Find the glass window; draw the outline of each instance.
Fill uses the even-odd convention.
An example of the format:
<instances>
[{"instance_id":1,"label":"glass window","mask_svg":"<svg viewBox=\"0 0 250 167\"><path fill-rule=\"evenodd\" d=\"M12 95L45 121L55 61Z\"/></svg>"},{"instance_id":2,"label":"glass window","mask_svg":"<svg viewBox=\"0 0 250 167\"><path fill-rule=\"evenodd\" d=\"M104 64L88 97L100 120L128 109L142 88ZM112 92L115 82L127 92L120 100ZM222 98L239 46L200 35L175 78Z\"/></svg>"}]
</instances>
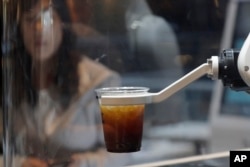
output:
<instances>
[{"instance_id":1,"label":"glass window","mask_svg":"<svg viewBox=\"0 0 250 167\"><path fill-rule=\"evenodd\" d=\"M38 163L45 166L59 164L98 167L104 166L111 167L130 165L193 155L202 153L204 139L191 140L182 136L177 139L164 135L166 131L171 133L170 127L182 127L177 123L190 122L207 123L209 118L209 110L213 81L204 76L177 93L160 103L146 105L144 116L143 133L141 151L132 153L114 154L106 151L102 127L103 121L95 91L97 88L119 86L137 86L148 87L151 92L158 92L202 64L209 58L220 53L220 44L223 32L227 0L129 0L10 0L1 2L1 42L2 86L3 130L5 154L4 158L6 166L16 166L20 164L27 166ZM155 130L164 136L153 136L153 130ZM192 133L186 130L187 134Z\"/></svg>"}]
</instances>

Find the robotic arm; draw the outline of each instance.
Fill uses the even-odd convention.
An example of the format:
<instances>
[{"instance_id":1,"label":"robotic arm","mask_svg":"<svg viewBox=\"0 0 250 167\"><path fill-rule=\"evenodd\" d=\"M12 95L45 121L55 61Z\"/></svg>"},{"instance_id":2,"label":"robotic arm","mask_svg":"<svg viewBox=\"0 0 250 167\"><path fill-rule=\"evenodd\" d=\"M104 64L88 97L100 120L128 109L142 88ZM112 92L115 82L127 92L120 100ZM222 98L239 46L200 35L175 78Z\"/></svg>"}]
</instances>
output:
<instances>
[{"instance_id":1,"label":"robotic arm","mask_svg":"<svg viewBox=\"0 0 250 167\"><path fill-rule=\"evenodd\" d=\"M239 55L237 63L238 70L240 74L240 76L244 82L245 82L246 86L245 90L249 91L250 89L250 68L249 70L250 66L250 33L244 43Z\"/></svg>"},{"instance_id":2,"label":"robotic arm","mask_svg":"<svg viewBox=\"0 0 250 167\"><path fill-rule=\"evenodd\" d=\"M224 86L227 86L234 90L239 91L250 91L250 33L244 43L241 50L237 51L232 49L223 50L220 56L213 56L206 62L184 76L167 87L159 92L155 93L149 93L151 92L130 96L132 95L122 95L118 96L104 95L97 95L101 105L124 105L143 104L156 103L162 101L167 98L174 94L186 86L195 81L204 75L207 74L208 77L214 80L218 79L222 80Z\"/></svg>"}]
</instances>

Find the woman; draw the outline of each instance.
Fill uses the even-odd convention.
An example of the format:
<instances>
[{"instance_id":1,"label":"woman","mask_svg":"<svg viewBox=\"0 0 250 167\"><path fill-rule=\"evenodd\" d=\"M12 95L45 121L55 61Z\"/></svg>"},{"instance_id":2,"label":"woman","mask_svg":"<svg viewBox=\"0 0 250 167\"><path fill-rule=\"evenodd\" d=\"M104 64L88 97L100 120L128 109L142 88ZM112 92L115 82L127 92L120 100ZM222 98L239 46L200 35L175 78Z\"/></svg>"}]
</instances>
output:
<instances>
[{"instance_id":1,"label":"woman","mask_svg":"<svg viewBox=\"0 0 250 167\"><path fill-rule=\"evenodd\" d=\"M16 149L16 153L21 155L22 159L21 166L25 167L44 166L49 166L53 164L60 164L73 167L81 166L96 167L103 166L114 167L125 165L128 159L128 154L113 154L105 151L98 102L95 98L94 90L99 87L116 86L120 84L119 76L113 71L107 68L99 63L77 53L72 50L74 43L74 34L69 30L70 19L65 7L65 2L62 0L21 0L20 7L19 40L17 43L15 62L15 88L14 93L16 110L14 127L15 133Z\"/></svg>"}]
</instances>

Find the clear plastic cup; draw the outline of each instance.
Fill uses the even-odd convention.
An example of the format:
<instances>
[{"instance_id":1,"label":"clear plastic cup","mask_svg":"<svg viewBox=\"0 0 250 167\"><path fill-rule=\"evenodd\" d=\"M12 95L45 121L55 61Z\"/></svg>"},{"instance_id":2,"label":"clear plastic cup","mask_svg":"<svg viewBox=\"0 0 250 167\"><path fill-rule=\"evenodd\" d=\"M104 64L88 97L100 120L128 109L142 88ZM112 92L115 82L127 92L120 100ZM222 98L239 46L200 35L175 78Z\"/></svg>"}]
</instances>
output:
<instances>
[{"instance_id":1,"label":"clear plastic cup","mask_svg":"<svg viewBox=\"0 0 250 167\"><path fill-rule=\"evenodd\" d=\"M113 105L115 106L108 105L104 105L100 104L100 108L101 112L103 127L104 137L107 151L112 152L120 153L125 152L135 152L140 150L143 131L143 121L145 104L135 105ZM115 96L115 95L119 96L127 94L137 94L135 95L146 93L149 89L145 87L112 87L106 88L97 89L96 92L99 98L103 95L108 96Z\"/></svg>"}]
</instances>

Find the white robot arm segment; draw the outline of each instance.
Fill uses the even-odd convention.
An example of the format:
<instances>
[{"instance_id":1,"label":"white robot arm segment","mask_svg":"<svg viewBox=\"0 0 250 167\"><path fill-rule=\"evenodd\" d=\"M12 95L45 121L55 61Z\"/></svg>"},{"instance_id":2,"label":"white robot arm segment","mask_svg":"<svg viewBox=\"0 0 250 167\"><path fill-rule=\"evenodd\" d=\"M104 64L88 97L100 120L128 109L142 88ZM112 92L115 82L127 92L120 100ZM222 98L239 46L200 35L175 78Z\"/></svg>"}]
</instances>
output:
<instances>
[{"instance_id":1,"label":"white robot arm segment","mask_svg":"<svg viewBox=\"0 0 250 167\"><path fill-rule=\"evenodd\" d=\"M238 69L241 77L248 86L250 87L250 34L249 34L245 41L239 54L237 66L238 66Z\"/></svg>"},{"instance_id":2,"label":"white robot arm segment","mask_svg":"<svg viewBox=\"0 0 250 167\"><path fill-rule=\"evenodd\" d=\"M221 79L224 85L229 87L234 90L239 91L245 91L249 92L250 88L250 36L249 34L240 52L233 49L229 49L225 50L218 56L213 56L205 63L201 65L181 78L165 88L159 92L155 93L146 93L138 95L128 95L116 96L106 95L108 96L102 95L97 95L97 99L98 98L101 105L128 105L141 104L156 103L164 100L177 92L191 83L195 81L205 74L210 78L214 80L217 79Z\"/></svg>"}]
</instances>

